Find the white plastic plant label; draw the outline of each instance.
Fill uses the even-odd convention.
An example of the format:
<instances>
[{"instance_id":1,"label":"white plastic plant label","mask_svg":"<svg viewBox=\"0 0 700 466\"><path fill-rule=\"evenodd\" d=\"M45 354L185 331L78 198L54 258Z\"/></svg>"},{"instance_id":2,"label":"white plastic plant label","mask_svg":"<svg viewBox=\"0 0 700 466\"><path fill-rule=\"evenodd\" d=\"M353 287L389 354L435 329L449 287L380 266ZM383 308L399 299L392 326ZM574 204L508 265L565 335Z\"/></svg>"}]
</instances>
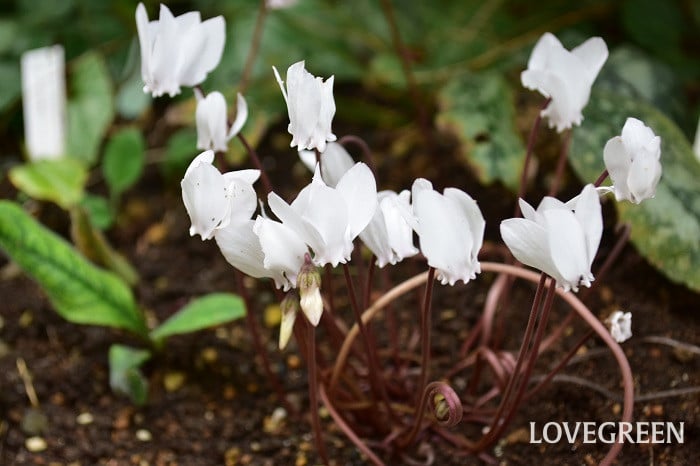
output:
<instances>
[{"instance_id":1,"label":"white plastic plant label","mask_svg":"<svg viewBox=\"0 0 700 466\"><path fill-rule=\"evenodd\" d=\"M62 46L57 45L25 52L21 59L22 90L26 148L29 158L33 160L57 158L64 155L65 149L66 103L64 50Z\"/></svg>"}]
</instances>

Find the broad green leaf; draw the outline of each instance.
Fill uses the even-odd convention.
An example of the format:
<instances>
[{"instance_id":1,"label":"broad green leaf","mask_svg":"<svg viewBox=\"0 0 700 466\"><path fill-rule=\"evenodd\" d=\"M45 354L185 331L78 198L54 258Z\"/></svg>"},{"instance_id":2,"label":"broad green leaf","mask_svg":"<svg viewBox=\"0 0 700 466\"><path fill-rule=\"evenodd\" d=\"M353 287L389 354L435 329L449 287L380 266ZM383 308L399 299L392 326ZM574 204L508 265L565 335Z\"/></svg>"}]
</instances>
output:
<instances>
[{"instance_id":1,"label":"broad green leaf","mask_svg":"<svg viewBox=\"0 0 700 466\"><path fill-rule=\"evenodd\" d=\"M110 387L115 392L129 397L132 402L140 406L146 403L148 395L148 382L139 369L143 364L151 358L151 353L146 350L133 348L125 345L113 344L110 348L109 353L110 379Z\"/></svg>"},{"instance_id":2,"label":"broad green leaf","mask_svg":"<svg viewBox=\"0 0 700 466\"><path fill-rule=\"evenodd\" d=\"M104 230L110 227L113 223L115 219L115 213L109 201L104 197L87 193L86 192L80 204L85 210L90 219L91 224L99 229Z\"/></svg>"},{"instance_id":3,"label":"broad green leaf","mask_svg":"<svg viewBox=\"0 0 700 466\"><path fill-rule=\"evenodd\" d=\"M88 213L82 206L76 206L70 210L71 220L71 235L74 242L80 251L88 258L94 262L107 268L116 274L126 283L133 286L138 282L138 275L127 259L114 249L107 240L102 232L94 226Z\"/></svg>"},{"instance_id":4,"label":"broad green leaf","mask_svg":"<svg viewBox=\"0 0 700 466\"><path fill-rule=\"evenodd\" d=\"M116 198L133 185L139 178L143 170L145 156L144 151L145 142L141 133L137 128L127 128L119 131L110 139L106 146L102 166L102 171L113 197Z\"/></svg>"},{"instance_id":5,"label":"broad green leaf","mask_svg":"<svg viewBox=\"0 0 700 466\"><path fill-rule=\"evenodd\" d=\"M172 135L168 141L165 150L165 158L161 165L161 169L166 177L175 176L182 177L189 163L193 160L197 153L196 147L197 139L196 131L192 128L183 128Z\"/></svg>"},{"instance_id":6,"label":"broad green leaf","mask_svg":"<svg viewBox=\"0 0 700 466\"><path fill-rule=\"evenodd\" d=\"M69 81L70 90L67 107L68 125L67 141L68 145L67 153L71 156L80 159L87 165L92 165L96 160L101 142L114 117L114 109L112 85L108 70L102 56L94 52L88 52L73 63Z\"/></svg>"},{"instance_id":7,"label":"broad green leaf","mask_svg":"<svg viewBox=\"0 0 700 466\"><path fill-rule=\"evenodd\" d=\"M189 303L151 332L151 338L156 341L161 341L170 336L177 334L189 333L235 320L245 316L245 306L242 299L236 295L225 293L213 293L196 299Z\"/></svg>"},{"instance_id":8,"label":"broad green leaf","mask_svg":"<svg viewBox=\"0 0 700 466\"><path fill-rule=\"evenodd\" d=\"M137 308L130 290L125 283L112 274L96 267L79 254L63 239L33 219L17 205L9 201L0 201L0 246L23 270L40 284L58 313L67 320L74 323L109 326L128 330L142 336L148 333L142 316Z\"/></svg>"},{"instance_id":9,"label":"broad green leaf","mask_svg":"<svg viewBox=\"0 0 700 466\"><path fill-rule=\"evenodd\" d=\"M574 130L570 161L580 178L585 182L592 182L604 169L603 148L608 139L620 134L627 117L635 117L645 122L662 140L661 159L663 173L654 199L644 201L639 205L623 202L615 202L621 222L628 222L632 225L631 240L642 255L673 281L685 284L692 289L700 291L700 182L700 165L694 157L689 143L677 126L658 110L641 100L604 91L595 91L584 111L585 119L581 127Z\"/></svg>"},{"instance_id":10,"label":"broad green leaf","mask_svg":"<svg viewBox=\"0 0 700 466\"><path fill-rule=\"evenodd\" d=\"M10 180L19 189L34 199L52 201L67 210L81 201L87 177L87 170L79 160L65 157L66 158L40 160L13 167L9 173Z\"/></svg>"},{"instance_id":11,"label":"broad green leaf","mask_svg":"<svg viewBox=\"0 0 700 466\"><path fill-rule=\"evenodd\" d=\"M525 149L516 129L514 100L509 85L501 75L494 73L468 74L455 79L439 92L440 112L437 117L437 125L444 131L449 131L457 137L460 144L461 156L468 165L474 168L479 178L483 183L488 184L499 181L513 190L517 187L524 159Z\"/></svg>"}]
</instances>

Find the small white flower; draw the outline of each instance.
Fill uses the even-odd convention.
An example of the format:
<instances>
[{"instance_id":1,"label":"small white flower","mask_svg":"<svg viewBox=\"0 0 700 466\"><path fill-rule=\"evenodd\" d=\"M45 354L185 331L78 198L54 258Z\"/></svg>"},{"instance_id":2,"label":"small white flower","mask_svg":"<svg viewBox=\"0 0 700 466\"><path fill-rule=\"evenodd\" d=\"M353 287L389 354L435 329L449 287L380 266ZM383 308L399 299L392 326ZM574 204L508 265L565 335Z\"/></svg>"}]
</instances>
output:
<instances>
[{"instance_id":1,"label":"small white flower","mask_svg":"<svg viewBox=\"0 0 700 466\"><path fill-rule=\"evenodd\" d=\"M609 324L612 337L619 343L621 343L632 337L631 322L632 317L630 312L622 312L621 310L617 310L608 317L607 322Z\"/></svg>"},{"instance_id":2,"label":"small white flower","mask_svg":"<svg viewBox=\"0 0 700 466\"><path fill-rule=\"evenodd\" d=\"M628 200L636 204L646 199L653 198L662 172L660 160L661 150L660 146L661 142L660 137L655 135L652 130L639 120L634 118L628 118L623 127L621 135L614 137L607 142L604 148L604 161L613 185L614 192L617 200Z\"/></svg>"},{"instance_id":3,"label":"small white flower","mask_svg":"<svg viewBox=\"0 0 700 466\"><path fill-rule=\"evenodd\" d=\"M166 93L172 96L179 94L181 86L194 86L203 82L209 72L213 70L221 60L225 39L225 21L221 15L202 22L199 12L188 12L175 18L168 8L161 4L159 19L149 22L147 13L143 4L139 3L135 13L141 53L141 70L144 83L144 92L151 92L154 97L158 97Z\"/></svg>"},{"instance_id":4,"label":"small white flower","mask_svg":"<svg viewBox=\"0 0 700 466\"><path fill-rule=\"evenodd\" d=\"M419 250L413 245L413 230L410 224L405 220L405 213L411 211L410 196L410 191L405 190L398 194L392 191L382 191L378 193L378 207L372 219L365 229L359 235L361 239L377 258L376 263L381 268L388 264L395 264L407 257L417 254Z\"/></svg>"},{"instance_id":5,"label":"small white flower","mask_svg":"<svg viewBox=\"0 0 700 466\"><path fill-rule=\"evenodd\" d=\"M539 269L554 278L559 286L566 290L572 289L577 292L579 283L589 287L594 278L590 269L599 245L603 227L600 201L597 190L590 184L585 186L580 195L566 204L552 197L545 197L536 210L521 198L520 205L524 218L514 218L505 220L501 223L500 228L502 238L517 260L526 265Z\"/></svg>"},{"instance_id":6,"label":"small white flower","mask_svg":"<svg viewBox=\"0 0 700 466\"><path fill-rule=\"evenodd\" d=\"M444 284L453 285L460 280L466 283L482 270L478 261L478 253L483 243L485 221L476 201L463 191L455 188L446 188L441 194L434 190L430 181L421 178L414 181L412 188L413 214L414 218L407 219L413 226L419 237L420 249L428 261L428 265L436 269L438 279Z\"/></svg>"},{"instance_id":7,"label":"small white flower","mask_svg":"<svg viewBox=\"0 0 700 466\"><path fill-rule=\"evenodd\" d=\"M312 182L303 189L290 206L274 192L269 194L268 203L271 210L283 224L293 230L314 252L314 264L321 266L330 262L334 267L349 260L353 247L353 241L367 225L374 214L377 204L376 182L370 169L364 163L357 163L343 175L335 188L329 187L323 180L317 165Z\"/></svg>"},{"instance_id":8,"label":"small white flower","mask_svg":"<svg viewBox=\"0 0 700 466\"><path fill-rule=\"evenodd\" d=\"M273 67L274 74L279 84L286 102L290 121L287 131L293 136L290 147L298 146L298 150L310 150L317 149L321 152L325 151L327 141L335 141L336 137L332 132L331 128L332 120L336 110L333 94L333 87L334 77L332 76L324 82L322 78L314 76L305 70L305 64L303 60L290 66L287 71L286 78L286 89L277 69Z\"/></svg>"},{"instance_id":9,"label":"small white flower","mask_svg":"<svg viewBox=\"0 0 700 466\"><path fill-rule=\"evenodd\" d=\"M190 230L192 236L198 234L205 240L212 238L216 229L222 228L228 225L232 218L243 219L250 219L256 207L256 195L251 185L261 176L259 170L240 170L222 174L212 163L214 159L214 152L210 150L200 154L192 161L185 174L181 183L183 202L192 223Z\"/></svg>"},{"instance_id":10,"label":"small white flower","mask_svg":"<svg viewBox=\"0 0 700 466\"><path fill-rule=\"evenodd\" d=\"M521 81L524 87L538 91L546 97L551 98L550 104L542 111L541 115L548 118L550 127L554 127L560 132L574 125L580 125L583 117L581 112L588 102L592 85L608 56L608 50L604 40L598 37L592 38L568 52L552 33L545 33L536 44L528 62L528 69L522 72Z\"/></svg>"},{"instance_id":11,"label":"small white flower","mask_svg":"<svg viewBox=\"0 0 700 466\"><path fill-rule=\"evenodd\" d=\"M237 108L236 117L231 127L228 129L227 114L227 106L224 96L218 91L210 92L205 98L199 90L195 88L195 95L197 99L196 117L197 137L197 148L203 150L211 149L217 152L227 152L227 142L237 135L247 119L248 111L246 102L241 94L237 94Z\"/></svg>"}]
</instances>

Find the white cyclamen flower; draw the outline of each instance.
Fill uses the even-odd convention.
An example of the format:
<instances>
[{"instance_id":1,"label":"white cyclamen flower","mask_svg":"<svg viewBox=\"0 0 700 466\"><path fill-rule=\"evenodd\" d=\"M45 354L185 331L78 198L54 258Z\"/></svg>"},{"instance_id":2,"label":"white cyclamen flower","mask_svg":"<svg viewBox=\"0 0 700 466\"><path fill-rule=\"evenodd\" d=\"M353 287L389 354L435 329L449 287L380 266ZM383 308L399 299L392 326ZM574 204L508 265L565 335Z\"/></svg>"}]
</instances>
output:
<instances>
[{"instance_id":1,"label":"white cyclamen flower","mask_svg":"<svg viewBox=\"0 0 700 466\"><path fill-rule=\"evenodd\" d=\"M632 317L630 312L624 312L617 310L608 317L607 322L609 324L611 336L619 343L621 343L632 337L631 322Z\"/></svg>"},{"instance_id":2,"label":"white cyclamen flower","mask_svg":"<svg viewBox=\"0 0 700 466\"><path fill-rule=\"evenodd\" d=\"M405 220L405 213L411 211L410 196L410 191L405 190L398 194L392 191L382 191L378 193L378 207L372 219L365 229L359 235L364 244L370 249L377 258L376 263L381 268L388 264L395 264L407 257L417 254L419 250L413 245L413 230L410 224Z\"/></svg>"},{"instance_id":3,"label":"white cyclamen flower","mask_svg":"<svg viewBox=\"0 0 700 466\"><path fill-rule=\"evenodd\" d=\"M202 22L199 12L188 12L175 18L168 8L161 4L159 19L149 22L146 10L143 4L139 3L135 13L141 53L141 69L145 92L151 92L154 97L158 97L166 93L172 96L179 94L181 86L194 86L203 82L209 72L217 66L222 56L225 39L225 21L221 15Z\"/></svg>"},{"instance_id":4,"label":"white cyclamen flower","mask_svg":"<svg viewBox=\"0 0 700 466\"><path fill-rule=\"evenodd\" d=\"M560 132L574 125L580 125L583 117L582 110L588 102L592 85L608 56L608 50L604 40L598 37L592 38L568 52L556 37L550 33L545 33L536 44L528 62L528 69L522 72L521 81L524 87L538 91L546 97L551 98L549 105L540 114L549 119L549 126Z\"/></svg>"},{"instance_id":5,"label":"white cyclamen flower","mask_svg":"<svg viewBox=\"0 0 700 466\"><path fill-rule=\"evenodd\" d=\"M290 206L274 192L269 194L268 203L271 210L283 224L295 232L314 252L313 262L320 267L328 263L334 266L348 261L353 248L353 241L372 219L377 205L376 182L370 169L364 163L357 163L342 177L335 188L329 187L323 180L317 166L312 182L303 189Z\"/></svg>"},{"instance_id":6,"label":"white cyclamen flower","mask_svg":"<svg viewBox=\"0 0 700 466\"><path fill-rule=\"evenodd\" d=\"M628 118L623 127L621 135L614 137L607 142L604 148L604 159L606 168L613 183L613 189L617 200L628 200L636 204L646 199L653 198L662 172L660 161L661 150L660 146L661 142L660 137L655 135L652 130L639 120L634 118Z\"/></svg>"},{"instance_id":7,"label":"white cyclamen flower","mask_svg":"<svg viewBox=\"0 0 700 466\"><path fill-rule=\"evenodd\" d=\"M311 150L316 149L322 152L326 149L326 141L336 141L336 136L332 133L331 126L333 117L336 109L333 94L333 87L334 77L332 76L324 82L322 78L314 76L305 70L305 64L303 60L290 66L287 71L286 78L286 88L276 68L272 67L286 102L290 121L287 131L293 136L290 147L298 146L298 150Z\"/></svg>"},{"instance_id":8,"label":"white cyclamen flower","mask_svg":"<svg viewBox=\"0 0 700 466\"><path fill-rule=\"evenodd\" d=\"M589 287L594 278L591 272L591 266L597 252L601 237L603 226L600 201L597 190L590 184L585 186L580 195L566 204L552 197L544 197L536 210L521 198L520 207L524 217L504 220L500 226L501 236L515 258L524 264L538 269L554 278L559 286L567 291L571 289L578 291L579 283Z\"/></svg>"},{"instance_id":9,"label":"white cyclamen flower","mask_svg":"<svg viewBox=\"0 0 700 466\"><path fill-rule=\"evenodd\" d=\"M436 269L438 279L444 284L453 285L460 280L466 283L482 270L478 261L478 253L483 243L485 221L476 201L464 192L456 188L446 188L441 194L434 190L430 182L422 178L414 181L412 188L413 218L406 219L412 223L419 237L420 250L427 259L428 265Z\"/></svg>"},{"instance_id":10,"label":"white cyclamen flower","mask_svg":"<svg viewBox=\"0 0 700 466\"><path fill-rule=\"evenodd\" d=\"M237 108L236 117L231 127L228 128L227 106L224 96L218 91L210 92L205 98L199 90L195 88L195 95L197 99L196 117L197 137L197 148L203 150L211 149L217 152L227 152L227 142L237 135L245 123L248 115L247 103L241 94L237 94Z\"/></svg>"},{"instance_id":11,"label":"white cyclamen flower","mask_svg":"<svg viewBox=\"0 0 700 466\"><path fill-rule=\"evenodd\" d=\"M252 184L260 177L260 171L251 169L235 171L222 174L212 163L214 159L214 152L210 150L202 153L193 160L187 170L181 182L182 194L184 204L192 223L190 230L192 236L198 234L205 240L212 238L216 229L225 227L230 221L232 217L250 219L256 207L256 199Z\"/></svg>"}]
</instances>

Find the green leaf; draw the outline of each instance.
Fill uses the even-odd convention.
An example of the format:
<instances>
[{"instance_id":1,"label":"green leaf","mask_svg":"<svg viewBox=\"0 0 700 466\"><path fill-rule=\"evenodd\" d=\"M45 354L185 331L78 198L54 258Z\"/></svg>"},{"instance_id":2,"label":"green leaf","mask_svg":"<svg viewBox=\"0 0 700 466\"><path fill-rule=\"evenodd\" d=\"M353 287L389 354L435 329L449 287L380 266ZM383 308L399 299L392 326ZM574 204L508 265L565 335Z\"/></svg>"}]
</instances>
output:
<instances>
[{"instance_id":1,"label":"green leaf","mask_svg":"<svg viewBox=\"0 0 700 466\"><path fill-rule=\"evenodd\" d=\"M124 345L114 344L110 348L109 353L110 379L110 386L114 392L129 397L133 403L140 406L146 403L148 395L148 382L139 369L143 364L152 357L150 351L132 348Z\"/></svg>"},{"instance_id":2,"label":"green leaf","mask_svg":"<svg viewBox=\"0 0 700 466\"><path fill-rule=\"evenodd\" d=\"M0 112L4 112L7 107L13 102L20 97L21 91L21 83L20 68L18 64L14 62L2 61L0 64L0 80L3 84L0 88Z\"/></svg>"},{"instance_id":3,"label":"green leaf","mask_svg":"<svg viewBox=\"0 0 700 466\"><path fill-rule=\"evenodd\" d=\"M213 293L196 299L189 303L151 332L151 339L158 341L176 334L188 333L239 319L245 315L245 306L242 299L236 295L225 293Z\"/></svg>"},{"instance_id":4,"label":"green leaf","mask_svg":"<svg viewBox=\"0 0 700 466\"><path fill-rule=\"evenodd\" d=\"M661 159L663 173L654 198L637 205L626 202L615 202L620 221L632 224L631 239L638 250L647 260L673 281L682 283L695 290L700 292L700 183L700 165L694 157L690 144L677 126L657 109L638 99L603 91L593 92L590 102L584 110L585 119L581 127L574 130L570 161L580 178L585 182L592 182L604 169L603 148L608 139L620 134L627 117L635 117L646 123L662 140Z\"/></svg>"},{"instance_id":5,"label":"green leaf","mask_svg":"<svg viewBox=\"0 0 700 466\"><path fill-rule=\"evenodd\" d=\"M166 146L164 160L160 167L166 177L182 177L188 165L195 157L197 152L195 148L197 141L196 131L192 128L184 128L174 133L170 138Z\"/></svg>"},{"instance_id":6,"label":"green leaf","mask_svg":"<svg viewBox=\"0 0 700 466\"><path fill-rule=\"evenodd\" d=\"M68 158L50 159L36 161L13 167L9 173L10 180L18 189L35 199L52 201L66 210L75 205L81 200L87 177L87 170L81 162L75 159Z\"/></svg>"},{"instance_id":7,"label":"green leaf","mask_svg":"<svg viewBox=\"0 0 700 466\"><path fill-rule=\"evenodd\" d=\"M90 223L99 229L104 230L110 227L114 223L115 217L115 213L109 201L104 197L87 193L86 192L80 204L89 217Z\"/></svg>"},{"instance_id":8,"label":"green leaf","mask_svg":"<svg viewBox=\"0 0 700 466\"><path fill-rule=\"evenodd\" d=\"M113 197L116 198L133 185L139 178L143 170L145 157L144 152L145 143L141 132L135 128L127 128L119 131L110 139L106 146L102 168L103 174Z\"/></svg>"},{"instance_id":9,"label":"green leaf","mask_svg":"<svg viewBox=\"0 0 700 466\"><path fill-rule=\"evenodd\" d=\"M58 313L67 320L74 323L109 326L128 330L142 336L147 336L147 329L142 316L137 308L130 290L124 283L114 275L96 267L79 254L62 238L40 224L12 202L1 200L0 205L0 246L23 270L40 284Z\"/></svg>"},{"instance_id":10,"label":"green leaf","mask_svg":"<svg viewBox=\"0 0 700 466\"><path fill-rule=\"evenodd\" d=\"M467 164L474 168L481 182L488 184L499 181L515 191L518 184L524 159L525 149L516 129L514 100L512 92L506 80L499 74L492 72L488 73L464 75L454 80L440 91L438 96L441 110L437 118L437 124L442 130L451 132L459 139L461 155Z\"/></svg>"},{"instance_id":11,"label":"green leaf","mask_svg":"<svg viewBox=\"0 0 700 466\"><path fill-rule=\"evenodd\" d=\"M83 161L87 165L91 165L96 161L99 147L106 132L114 117L114 107L112 91L112 85L108 70L102 56L94 52L88 52L75 62L70 73L70 97L67 105L68 127L67 140L68 146L67 153Z\"/></svg>"}]
</instances>

